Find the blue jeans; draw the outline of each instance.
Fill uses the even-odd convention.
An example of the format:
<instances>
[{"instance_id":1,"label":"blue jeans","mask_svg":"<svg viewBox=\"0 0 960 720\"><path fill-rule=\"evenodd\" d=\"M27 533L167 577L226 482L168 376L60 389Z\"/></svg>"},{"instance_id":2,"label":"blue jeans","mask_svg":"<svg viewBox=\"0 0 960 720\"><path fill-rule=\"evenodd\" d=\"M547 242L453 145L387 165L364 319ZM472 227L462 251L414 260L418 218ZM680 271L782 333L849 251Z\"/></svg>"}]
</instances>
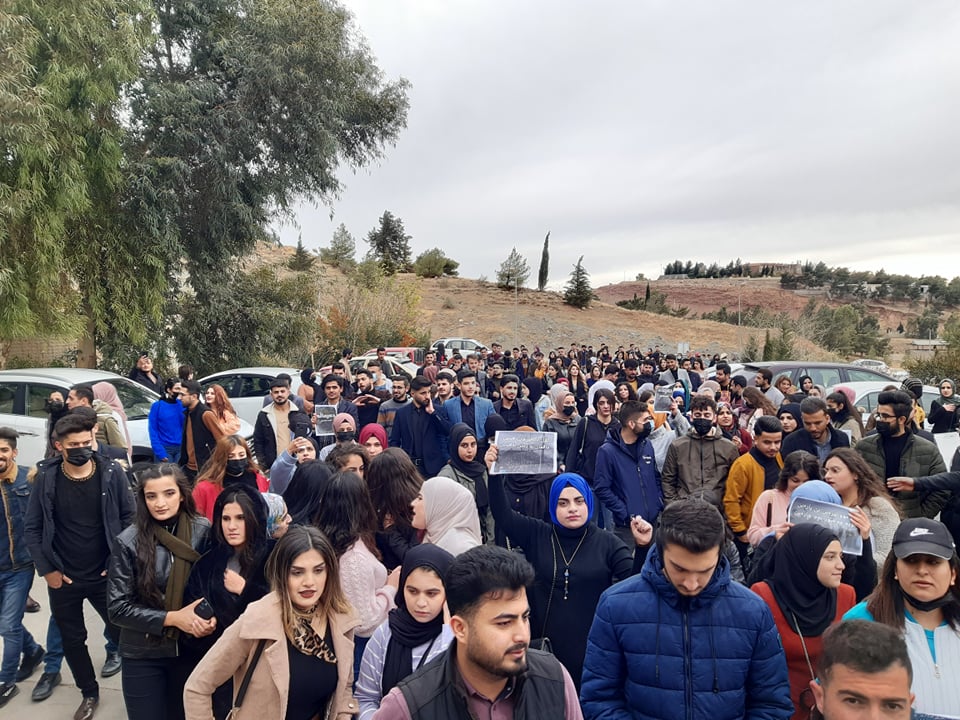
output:
<instances>
[{"instance_id":1,"label":"blue jeans","mask_svg":"<svg viewBox=\"0 0 960 720\"><path fill-rule=\"evenodd\" d=\"M63 650L62 637L58 625L51 614L48 624L46 641L47 645L44 657L44 673L56 674L60 672L63 660ZM103 635L106 641L105 646L106 654L118 653L118 644L113 642L105 627Z\"/></svg>"},{"instance_id":2,"label":"blue jeans","mask_svg":"<svg viewBox=\"0 0 960 720\"><path fill-rule=\"evenodd\" d=\"M26 600L34 578L34 568L24 570L0 572L0 637L3 643L2 665L0 665L0 684L14 683L22 655L35 653L38 646L31 634L27 631L22 622Z\"/></svg>"}]
</instances>

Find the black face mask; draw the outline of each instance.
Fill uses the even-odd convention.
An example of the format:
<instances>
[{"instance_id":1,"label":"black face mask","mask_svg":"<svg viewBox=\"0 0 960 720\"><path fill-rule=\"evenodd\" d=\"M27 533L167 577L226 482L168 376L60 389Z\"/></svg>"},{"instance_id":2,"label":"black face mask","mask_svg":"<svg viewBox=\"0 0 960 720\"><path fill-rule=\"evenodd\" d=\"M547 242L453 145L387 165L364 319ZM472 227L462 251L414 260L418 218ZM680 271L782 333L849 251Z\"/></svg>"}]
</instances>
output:
<instances>
[{"instance_id":1,"label":"black face mask","mask_svg":"<svg viewBox=\"0 0 960 720\"><path fill-rule=\"evenodd\" d=\"M226 474L233 476L239 476L244 473L248 466L249 461L246 457L241 459L228 459L226 466Z\"/></svg>"},{"instance_id":2,"label":"black face mask","mask_svg":"<svg viewBox=\"0 0 960 720\"><path fill-rule=\"evenodd\" d=\"M44 405L45 411L49 414L57 414L62 412L65 408L65 403L62 401L48 400L50 399L46 400Z\"/></svg>"},{"instance_id":3,"label":"black face mask","mask_svg":"<svg viewBox=\"0 0 960 720\"><path fill-rule=\"evenodd\" d=\"M352 431L343 431L335 433L336 441L341 443L350 442L355 439L355 433Z\"/></svg>"},{"instance_id":4,"label":"black face mask","mask_svg":"<svg viewBox=\"0 0 960 720\"><path fill-rule=\"evenodd\" d=\"M893 436L895 429L893 422L877 420L875 424L875 428L880 435L886 437Z\"/></svg>"},{"instance_id":5,"label":"black face mask","mask_svg":"<svg viewBox=\"0 0 960 720\"><path fill-rule=\"evenodd\" d=\"M576 408L572 406L564 406L562 409L562 413L566 416L572 416Z\"/></svg>"},{"instance_id":6,"label":"black face mask","mask_svg":"<svg viewBox=\"0 0 960 720\"><path fill-rule=\"evenodd\" d=\"M79 467L84 465L91 460L93 453L92 447L68 448L66 461L71 465Z\"/></svg>"},{"instance_id":7,"label":"black face mask","mask_svg":"<svg viewBox=\"0 0 960 720\"><path fill-rule=\"evenodd\" d=\"M711 430L713 426L713 421L706 418L694 418L690 423L699 436L706 436Z\"/></svg>"},{"instance_id":8,"label":"black face mask","mask_svg":"<svg viewBox=\"0 0 960 720\"><path fill-rule=\"evenodd\" d=\"M649 436L652 431L652 422L645 422L641 427L634 430L635 434L637 435L638 441L643 441Z\"/></svg>"},{"instance_id":9,"label":"black face mask","mask_svg":"<svg viewBox=\"0 0 960 720\"><path fill-rule=\"evenodd\" d=\"M827 411L828 416L832 419L836 419L841 416L841 411L837 409L833 408L828 408Z\"/></svg>"},{"instance_id":10,"label":"black face mask","mask_svg":"<svg viewBox=\"0 0 960 720\"><path fill-rule=\"evenodd\" d=\"M953 592L949 590L945 595L938 599L929 601L922 601L915 598L902 589L901 586L900 591L904 599L912 606L918 610L923 612L927 612L938 609L957 602Z\"/></svg>"}]
</instances>

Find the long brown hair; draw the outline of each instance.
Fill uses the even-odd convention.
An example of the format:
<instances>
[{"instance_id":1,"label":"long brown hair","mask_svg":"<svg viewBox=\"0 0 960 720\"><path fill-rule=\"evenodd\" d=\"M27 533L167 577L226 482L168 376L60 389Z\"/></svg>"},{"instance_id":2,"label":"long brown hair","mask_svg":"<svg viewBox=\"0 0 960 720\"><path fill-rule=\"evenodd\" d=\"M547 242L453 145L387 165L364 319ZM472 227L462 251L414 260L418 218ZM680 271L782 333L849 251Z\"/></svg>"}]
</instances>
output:
<instances>
[{"instance_id":1,"label":"long brown hair","mask_svg":"<svg viewBox=\"0 0 960 720\"><path fill-rule=\"evenodd\" d=\"M173 478L179 490L181 502L177 522L191 522L196 515L196 508L190 484L180 467L173 463L162 463L147 468L139 474L139 481L136 487L136 511L134 523L137 529L136 560L136 588L138 597L143 604L153 608L159 609L164 607L164 594L156 579L156 549L160 542L158 537L161 524L153 518L147 506L144 493L146 482L167 477Z\"/></svg>"},{"instance_id":2,"label":"long brown hair","mask_svg":"<svg viewBox=\"0 0 960 720\"><path fill-rule=\"evenodd\" d=\"M245 439L239 435L221 437L217 442L211 456L201 469L197 478L197 482L204 480L211 482L218 487L222 488L229 454L237 447L241 447L245 450L248 461L247 470L255 474L260 471L254 460Z\"/></svg>"},{"instance_id":3,"label":"long brown hair","mask_svg":"<svg viewBox=\"0 0 960 720\"><path fill-rule=\"evenodd\" d=\"M265 568L265 574L272 591L278 596L281 606L283 627L288 639L292 642L295 634L297 613L290 598L288 588L288 577L292 566L297 557L311 550L316 550L322 556L326 569L326 579L319 599L314 608L314 614L327 618L334 613L347 613L350 609L350 605L342 589L338 559L332 545L319 529L311 526L294 525L290 527L277 543L267 561Z\"/></svg>"},{"instance_id":4,"label":"long brown hair","mask_svg":"<svg viewBox=\"0 0 960 720\"><path fill-rule=\"evenodd\" d=\"M743 390L742 395L743 399L749 402L753 408L758 408L762 410L764 415L776 416L777 410L760 389L755 387L748 387Z\"/></svg>"},{"instance_id":5,"label":"long brown hair","mask_svg":"<svg viewBox=\"0 0 960 720\"><path fill-rule=\"evenodd\" d=\"M823 463L832 458L840 460L854 476L857 487L857 504L863 506L876 497L880 497L888 501L900 513L899 507L895 500L890 497L881 481L870 466L858 452L848 447L833 449Z\"/></svg>"},{"instance_id":6,"label":"long brown hair","mask_svg":"<svg viewBox=\"0 0 960 720\"><path fill-rule=\"evenodd\" d=\"M377 514L378 529L383 529L385 520L388 515L392 518L394 525L403 532L411 530L412 514L411 502L417 496L423 483L423 479L413 462L402 449L390 447L372 459L364 476L370 491L371 498Z\"/></svg>"},{"instance_id":7,"label":"long brown hair","mask_svg":"<svg viewBox=\"0 0 960 720\"><path fill-rule=\"evenodd\" d=\"M214 398L212 402L208 404L208 407L217 417L221 421L225 419L225 412L229 412L235 415L236 413L223 387L215 383L207 389L213 392Z\"/></svg>"},{"instance_id":8,"label":"long brown hair","mask_svg":"<svg viewBox=\"0 0 960 720\"><path fill-rule=\"evenodd\" d=\"M867 599L867 609L876 621L901 630L905 628L905 604L899 583L896 577L896 569L897 557L892 550L886 557L877 586ZM944 618L954 630L960 629L960 587L953 583L947 591L953 594L956 602L946 605L942 609ZM960 558L955 550L948 563L954 572L960 577Z\"/></svg>"}]
</instances>

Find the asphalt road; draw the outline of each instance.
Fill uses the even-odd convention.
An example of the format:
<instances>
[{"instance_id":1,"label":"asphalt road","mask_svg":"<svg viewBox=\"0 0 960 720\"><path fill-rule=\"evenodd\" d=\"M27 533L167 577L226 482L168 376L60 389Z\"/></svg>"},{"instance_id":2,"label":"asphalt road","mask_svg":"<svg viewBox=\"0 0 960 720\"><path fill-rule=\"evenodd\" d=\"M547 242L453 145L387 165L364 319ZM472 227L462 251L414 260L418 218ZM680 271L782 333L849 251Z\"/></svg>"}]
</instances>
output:
<instances>
[{"instance_id":1,"label":"asphalt road","mask_svg":"<svg viewBox=\"0 0 960 720\"><path fill-rule=\"evenodd\" d=\"M30 679L18 684L20 692L0 712L1 717L35 720L63 720L71 718L82 700L65 660L61 672L63 680L46 701L33 702L30 695L42 672L42 664ZM100 704L95 716L96 720L121 720L127 717L121 691L121 673L107 679L100 678ZM24 615L24 623L39 644L46 647L46 631L50 613L45 580L36 576L31 594L42 605L41 612ZM88 602L85 606L86 625L88 632L88 646L97 674L105 659L103 623Z\"/></svg>"}]
</instances>

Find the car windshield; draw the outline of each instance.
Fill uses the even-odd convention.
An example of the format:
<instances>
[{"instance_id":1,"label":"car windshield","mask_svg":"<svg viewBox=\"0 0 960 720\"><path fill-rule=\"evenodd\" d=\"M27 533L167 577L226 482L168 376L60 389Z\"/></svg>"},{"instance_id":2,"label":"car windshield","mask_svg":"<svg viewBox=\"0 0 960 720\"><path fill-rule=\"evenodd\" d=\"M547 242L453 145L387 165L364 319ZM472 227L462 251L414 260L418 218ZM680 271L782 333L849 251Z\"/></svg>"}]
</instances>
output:
<instances>
[{"instance_id":1,"label":"car windshield","mask_svg":"<svg viewBox=\"0 0 960 720\"><path fill-rule=\"evenodd\" d=\"M119 397L129 420L141 420L147 418L152 404L157 400L159 396L136 383L120 378L106 380L116 388Z\"/></svg>"}]
</instances>

